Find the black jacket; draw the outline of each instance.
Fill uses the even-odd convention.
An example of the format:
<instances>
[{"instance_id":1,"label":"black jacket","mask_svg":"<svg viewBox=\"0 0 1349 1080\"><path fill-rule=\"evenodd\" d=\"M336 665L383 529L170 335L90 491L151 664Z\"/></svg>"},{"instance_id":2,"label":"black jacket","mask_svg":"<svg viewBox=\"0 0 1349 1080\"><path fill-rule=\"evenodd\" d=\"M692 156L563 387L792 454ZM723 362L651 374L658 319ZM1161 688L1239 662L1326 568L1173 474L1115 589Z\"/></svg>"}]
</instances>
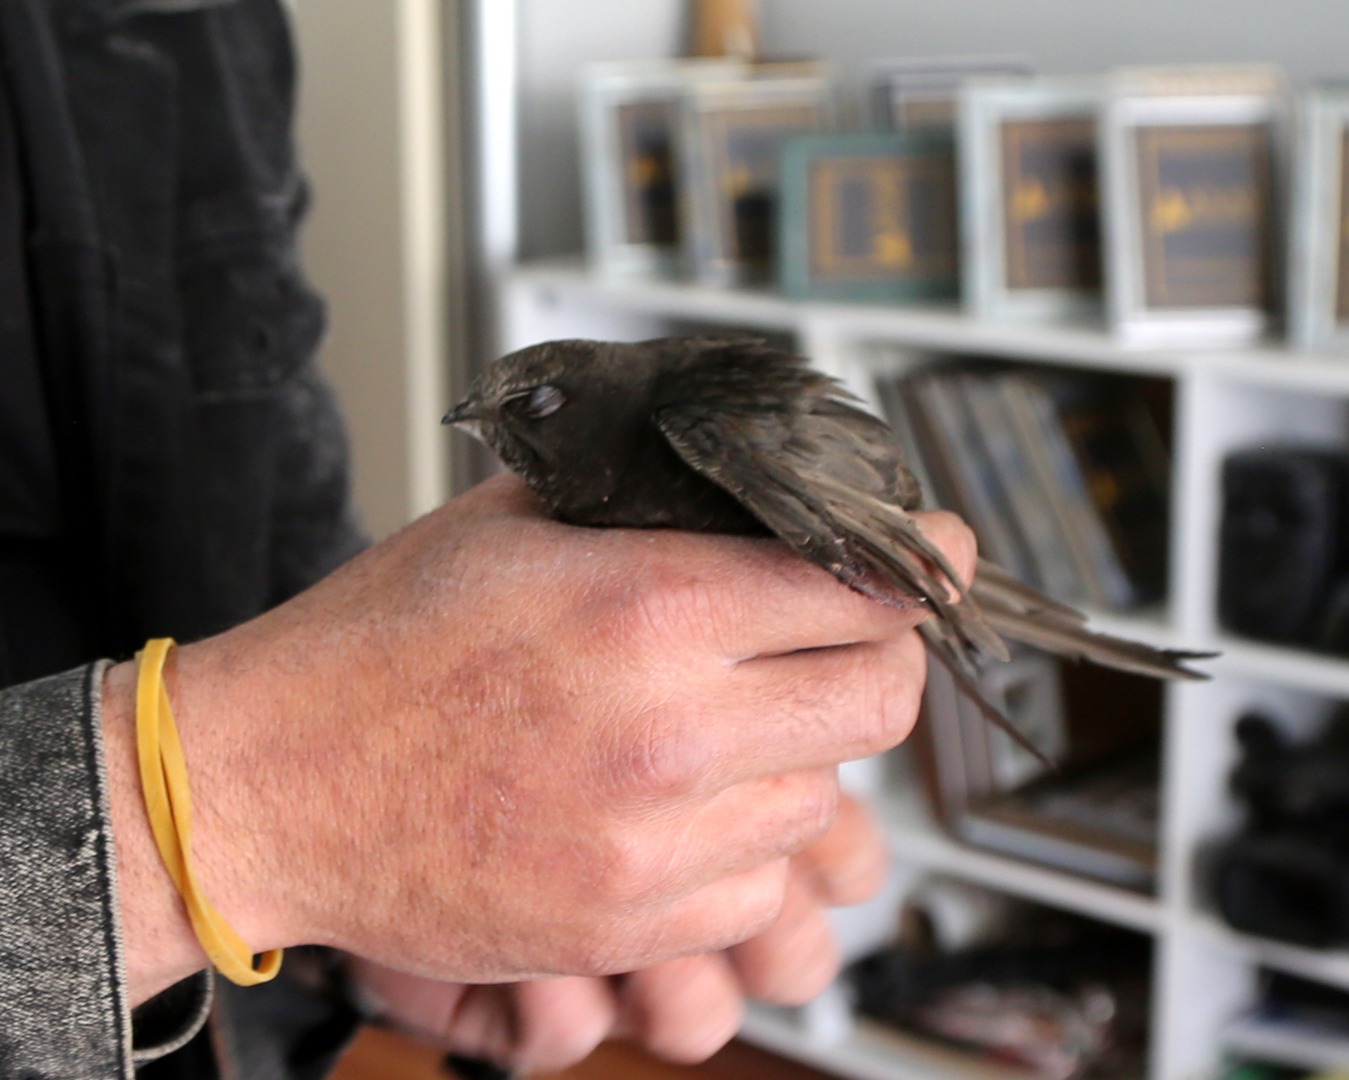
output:
<instances>
[{"instance_id":1,"label":"black jacket","mask_svg":"<svg viewBox=\"0 0 1349 1080\"><path fill-rule=\"evenodd\" d=\"M97 711L99 657L126 658L151 635L193 640L248 618L303 588L355 553L364 542L349 502L346 447L333 395L314 365L324 310L297 265L295 237L307 196L291 145L295 70L286 11L278 0L0 0L0 589L0 688L0 896L0 1077L125 1077L131 1069ZM250 992L218 987L216 1046L225 1048L226 1073L250 1077L317 1075L352 1023L340 1006L271 983ZM141 1040L173 1040L203 997L201 979L138 1018ZM209 1076L218 1065L201 1038L144 1070L153 1076Z\"/></svg>"}]
</instances>

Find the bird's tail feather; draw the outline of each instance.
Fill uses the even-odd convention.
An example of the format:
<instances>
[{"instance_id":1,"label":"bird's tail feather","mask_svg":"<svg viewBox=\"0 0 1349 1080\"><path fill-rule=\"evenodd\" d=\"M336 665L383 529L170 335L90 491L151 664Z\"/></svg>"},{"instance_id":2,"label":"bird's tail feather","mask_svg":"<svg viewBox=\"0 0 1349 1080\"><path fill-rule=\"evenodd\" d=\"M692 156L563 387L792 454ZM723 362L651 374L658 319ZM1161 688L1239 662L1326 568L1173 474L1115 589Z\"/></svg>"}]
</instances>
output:
<instances>
[{"instance_id":1,"label":"bird's tail feather","mask_svg":"<svg viewBox=\"0 0 1349 1080\"><path fill-rule=\"evenodd\" d=\"M978 685L975 672L950 642L939 633L936 625L932 620L921 625L919 629L927 644L929 651L950 673L960 691L975 704L987 719L1046 766L1054 767L1054 763L1007 717L984 697Z\"/></svg>"},{"instance_id":2,"label":"bird's tail feather","mask_svg":"<svg viewBox=\"0 0 1349 1080\"><path fill-rule=\"evenodd\" d=\"M1210 657L1213 653L1160 649L1143 643L1090 630L1082 613L1055 601L1013 578L993 564L981 560L971 591L986 621L1002 636L1074 660L1086 659L1105 666L1132 673L1161 678L1202 679L1207 675L1185 666L1185 661Z\"/></svg>"}]
</instances>

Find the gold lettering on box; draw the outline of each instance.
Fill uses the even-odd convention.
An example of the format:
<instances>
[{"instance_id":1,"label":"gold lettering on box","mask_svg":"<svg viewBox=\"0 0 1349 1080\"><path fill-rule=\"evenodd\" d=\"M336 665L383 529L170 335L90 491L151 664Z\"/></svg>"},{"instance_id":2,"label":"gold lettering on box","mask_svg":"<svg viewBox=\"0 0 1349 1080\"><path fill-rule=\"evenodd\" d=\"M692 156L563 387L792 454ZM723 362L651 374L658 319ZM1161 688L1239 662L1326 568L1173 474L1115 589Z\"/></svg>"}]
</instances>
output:
<instances>
[{"instance_id":1,"label":"gold lettering on box","mask_svg":"<svg viewBox=\"0 0 1349 1080\"><path fill-rule=\"evenodd\" d=\"M810 256L812 277L821 280L882 280L906 278L955 283L957 272L956 184L954 154L944 152L902 157L866 155L822 158L811 164L809 183L811 189Z\"/></svg>"},{"instance_id":2,"label":"gold lettering on box","mask_svg":"<svg viewBox=\"0 0 1349 1080\"><path fill-rule=\"evenodd\" d=\"M1098 207L1096 125L1092 117L1072 117L1063 119L1007 120L1001 127L1005 266L1006 287L1010 290L1055 289L1097 290L1101 282L1101 246Z\"/></svg>"},{"instance_id":3,"label":"gold lettering on box","mask_svg":"<svg viewBox=\"0 0 1349 1080\"><path fill-rule=\"evenodd\" d=\"M1234 124L1230 125L1170 125L1140 128L1136 134L1145 303L1148 308L1266 307L1270 301L1272 278L1270 131L1266 124Z\"/></svg>"}]
</instances>

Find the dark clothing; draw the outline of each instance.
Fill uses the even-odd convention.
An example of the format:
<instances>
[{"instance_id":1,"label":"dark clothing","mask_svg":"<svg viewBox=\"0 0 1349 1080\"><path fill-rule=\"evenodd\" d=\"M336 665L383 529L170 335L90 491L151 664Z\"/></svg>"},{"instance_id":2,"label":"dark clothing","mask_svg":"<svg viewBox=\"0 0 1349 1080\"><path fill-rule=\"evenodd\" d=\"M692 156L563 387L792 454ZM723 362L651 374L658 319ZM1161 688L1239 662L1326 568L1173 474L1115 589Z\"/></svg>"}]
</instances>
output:
<instances>
[{"instance_id":1,"label":"dark clothing","mask_svg":"<svg viewBox=\"0 0 1349 1080\"><path fill-rule=\"evenodd\" d=\"M0 1077L129 1077L132 1072L99 723L100 657L127 658L152 635L194 640L253 616L311 583L356 552L364 542L349 503L346 445L333 395L313 364L324 312L297 265L295 235L307 198L291 147L295 65L286 13L278 0L0 0L0 688L0 848ZM279 982L261 989L217 988L214 1054L202 1037L144 1070L147 1077L212 1076L223 1058L225 1076L317 1077L352 1024L349 1010ZM171 1043L203 1003L206 979L198 978L137 1015L138 1040ZM246 1038L227 1019L247 1014Z\"/></svg>"}]
</instances>

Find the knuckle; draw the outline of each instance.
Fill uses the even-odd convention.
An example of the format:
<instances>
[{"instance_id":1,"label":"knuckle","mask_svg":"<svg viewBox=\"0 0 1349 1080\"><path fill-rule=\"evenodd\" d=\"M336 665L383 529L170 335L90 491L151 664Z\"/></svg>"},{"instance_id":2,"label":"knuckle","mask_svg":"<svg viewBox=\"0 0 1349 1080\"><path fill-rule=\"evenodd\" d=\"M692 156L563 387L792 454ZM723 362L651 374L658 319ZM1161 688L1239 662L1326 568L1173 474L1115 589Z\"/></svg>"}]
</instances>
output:
<instances>
[{"instance_id":1,"label":"knuckle","mask_svg":"<svg viewBox=\"0 0 1349 1080\"><path fill-rule=\"evenodd\" d=\"M959 574L963 582L968 583L974 575L977 557L977 540L973 531L960 517L948 511L935 510L926 513L926 529L931 533L952 566Z\"/></svg>"},{"instance_id":2,"label":"knuckle","mask_svg":"<svg viewBox=\"0 0 1349 1080\"><path fill-rule=\"evenodd\" d=\"M677 799L692 793L704 773L709 751L693 725L672 714L670 710L654 707L646 710L622 733L620 746L612 757L609 770L609 789L621 796L642 803Z\"/></svg>"},{"instance_id":3,"label":"knuckle","mask_svg":"<svg viewBox=\"0 0 1349 1080\"><path fill-rule=\"evenodd\" d=\"M595 845L593 883L596 892L597 910L622 913L647 904L665 888L668 876L663 848L648 838L637 836L627 829L614 827Z\"/></svg>"},{"instance_id":4,"label":"knuckle","mask_svg":"<svg viewBox=\"0 0 1349 1080\"><path fill-rule=\"evenodd\" d=\"M645 568L641 577L634 584L623 623L625 632L635 640L647 640L660 649L670 642L719 642L744 614L744 598L740 590L728 587L727 577L714 566L699 565L691 559L662 558Z\"/></svg>"},{"instance_id":5,"label":"knuckle","mask_svg":"<svg viewBox=\"0 0 1349 1080\"><path fill-rule=\"evenodd\" d=\"M799 850L808 846L828 833L837 817L839 804L839 790L836 772L831 769L808 774L797 797L797 842L792 850Z\"/></svg>"}]
</instances>

